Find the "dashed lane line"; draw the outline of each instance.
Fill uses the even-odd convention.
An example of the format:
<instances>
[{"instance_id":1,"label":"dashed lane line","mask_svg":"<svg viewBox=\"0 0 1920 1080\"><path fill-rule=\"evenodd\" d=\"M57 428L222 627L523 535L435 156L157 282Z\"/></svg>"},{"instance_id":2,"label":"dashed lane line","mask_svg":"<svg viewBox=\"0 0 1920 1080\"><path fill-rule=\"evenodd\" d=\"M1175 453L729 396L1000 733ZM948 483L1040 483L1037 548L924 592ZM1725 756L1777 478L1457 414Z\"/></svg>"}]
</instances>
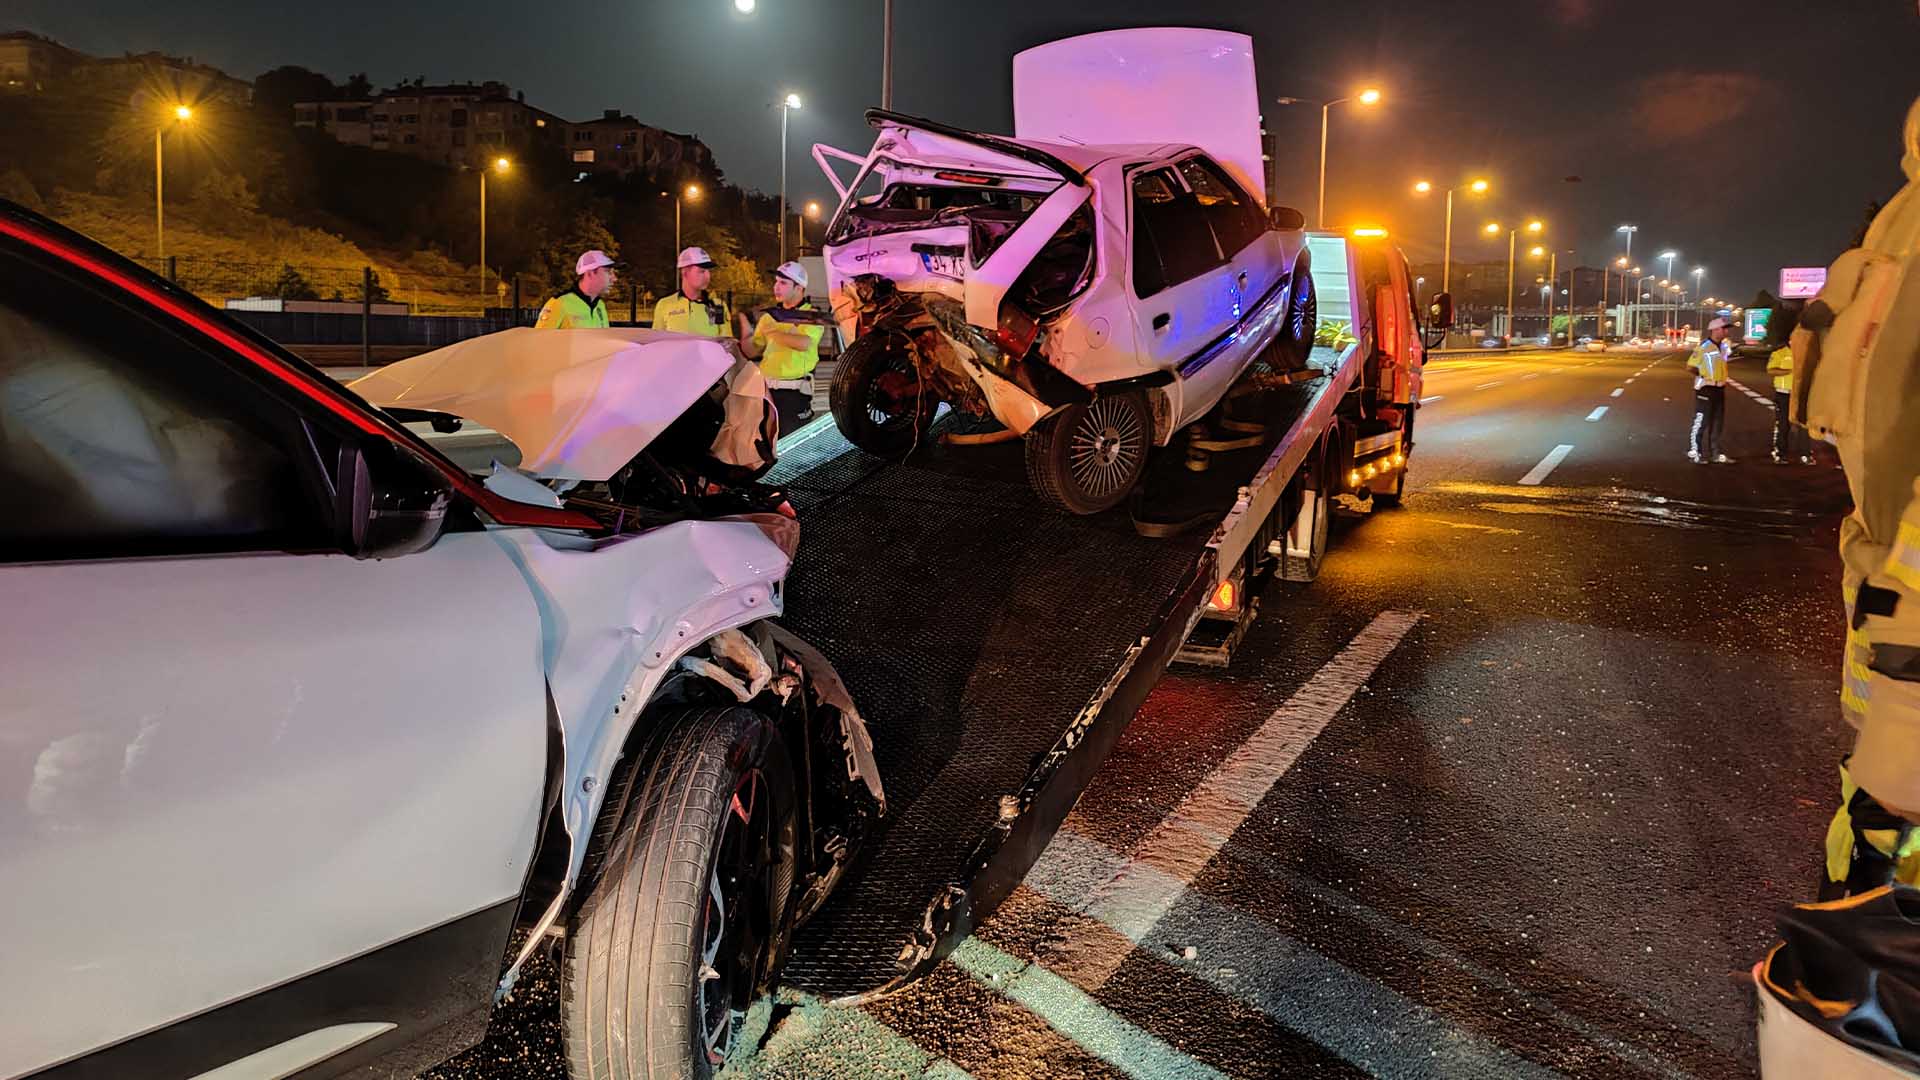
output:
<instances>
[{"instance_id":1,"label":"dashed lane line","mask_svg":"<svg viewBox=\"0 0 1920 1080\"><path fill-rule=\"evenodd\" d=\"M1519 481L1520 485L1535 486L1541 484L1574 449L1573 444L1560 444L1548 453L1540 462Z\"/></svg>"},{"instance_id":2,"label":"dashed lane line","mask_svg":"<svg viewBox=\"0 0 1920 1080\"><path fill-rule=\"evenodd\" d=\"M1601 406L1594 409L1586 418L1586 422L1595 422L1603 418L1608 411L1609 406Z\"/></svg>"}]
</instances>

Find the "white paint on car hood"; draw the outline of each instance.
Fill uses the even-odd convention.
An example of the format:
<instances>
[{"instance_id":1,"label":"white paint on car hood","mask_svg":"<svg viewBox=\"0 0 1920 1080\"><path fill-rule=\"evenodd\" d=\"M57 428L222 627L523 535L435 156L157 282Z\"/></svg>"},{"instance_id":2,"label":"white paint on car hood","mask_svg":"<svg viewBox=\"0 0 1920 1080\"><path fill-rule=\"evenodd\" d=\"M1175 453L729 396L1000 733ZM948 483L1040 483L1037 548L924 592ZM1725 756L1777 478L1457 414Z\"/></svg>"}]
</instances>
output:
<instances>
[{"instance_id":1,"label":"white paint on car hood","mask_svg":"<svg viewBox=\"0 0 1920 1080\"><path fill-rule=\"evenodd\" d=\"M347 385L375 406L445 412L498 431L521 449L521 470L545 479L606 480L633 458L730 370L735 358L718 340L656 331L632 329L557 330L517 328L468 340L389 365Z\"/></svg>"}]
</instances>

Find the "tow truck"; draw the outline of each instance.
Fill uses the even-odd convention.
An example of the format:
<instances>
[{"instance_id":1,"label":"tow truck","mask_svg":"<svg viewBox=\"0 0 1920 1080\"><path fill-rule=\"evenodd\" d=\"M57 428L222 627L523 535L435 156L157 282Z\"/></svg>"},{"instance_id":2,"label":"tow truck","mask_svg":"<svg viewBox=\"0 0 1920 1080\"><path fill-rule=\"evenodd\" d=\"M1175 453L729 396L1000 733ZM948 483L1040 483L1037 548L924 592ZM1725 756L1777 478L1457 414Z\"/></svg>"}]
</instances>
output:
<instances>
[{"instance_id":1,"label":"tow truck","mask_svg":"<svg viewBox=\"0 0 1920 1080\"><path fill-rule=\"evenodd\" d=\"M825 421L795 437L770 477L793 500L807 535L788 580L786 624L836 660L871 727L879 772L886 779L891 822L821 911L797 933L783 979L829 999L851 1004L890 992L930 970L1012 891L1036 860L1163 672L1174 662L1227 666L1271 579L1310 581L1318 575L1336 502L1361 513L1399 503L1410 458L1427 335L1415 311L1406 259L1383 235L1309 234L1322 329L1345 323L1353 338L1313 348L1305 378L1256 362L1195 441L1207 468L1195 474L1179 453L1156 458L1132 507L1084 517L1065 514L1027 488L1017 444L978 445L939 437L966 430L962 413L937 421L924 447L900 464L867 455ZM1449 325L1452 299L1441 293L1429 309L1428 327Z\"/></svg>"}]
</instances>

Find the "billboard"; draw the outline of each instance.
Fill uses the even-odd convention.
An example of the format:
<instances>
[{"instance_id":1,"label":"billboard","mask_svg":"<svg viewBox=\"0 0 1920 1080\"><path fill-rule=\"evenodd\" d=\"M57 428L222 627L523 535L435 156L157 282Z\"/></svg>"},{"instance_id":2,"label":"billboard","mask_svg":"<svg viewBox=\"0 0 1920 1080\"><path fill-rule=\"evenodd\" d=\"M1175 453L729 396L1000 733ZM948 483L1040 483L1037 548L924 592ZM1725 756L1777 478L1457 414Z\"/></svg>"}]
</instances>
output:
<instances>
[{"instance_id":1,"label":"billboard","mask_svg":"<svg viewBox=\"0 0 1920 1080\"><path fill-rule=\"evenodd\" d=\"M1781 269L1780 274L1778 296L1783 299L1813 298L1825 283L1827 271L1826 267L1789 267Z\"/></svg>"}]
</instances>

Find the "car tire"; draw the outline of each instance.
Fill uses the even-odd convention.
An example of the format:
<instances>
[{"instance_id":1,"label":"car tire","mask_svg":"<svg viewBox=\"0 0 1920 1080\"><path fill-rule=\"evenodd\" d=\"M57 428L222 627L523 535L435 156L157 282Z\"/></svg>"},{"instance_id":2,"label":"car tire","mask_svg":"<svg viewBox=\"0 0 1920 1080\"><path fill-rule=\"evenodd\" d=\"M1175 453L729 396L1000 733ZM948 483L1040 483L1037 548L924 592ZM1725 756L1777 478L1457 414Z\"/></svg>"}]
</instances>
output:
<instances>
[{"instance_id":1,"label":"car tire","mask_svg":"<svg viewBox=\"0 0 1920 1080\"><path fill-rule=\"evenodd\" d=\"M1025 458L1030 485L1043 500L1077 515L1092 515L1112 508L1123 502L1143 478L1153 435L1153 420L1145 395L1137 390L1097 395L1092 401L1070 406L1043 420L1028 432L1025 442Z\"/></svg>"},{"instance_id":2,"label":"car tire","mask_svg":"<svg viewBox=\"0 0 1920 1080\"><path fill-rule=\"evenodd\" d=\"M762 966L786 920L794 880L795 838L794 774L780 733L758 712L737 706L677 709L660 717L646 749L610 791L592 841L599 871L570 927L563 971L561 1017L573 1080L637 1080L668 1077L706 1080L723 1063L742 1014L761 984Z\"/></svg>"},{"instance_id":3,"label":"car tire","mask_svg":"<svg viewBox=\"0 0 1920 1080\"><path fill-rule=\"evenodd\" d=\"M911 343L903 333L875 330L858 339L843 353L829 391L829 406L840 431L854 446L876 456L891 459L903 458L915 448L935 415L939 402L919 379ZM889 384L915 386L914 406L902 409L895 403L896 393L891 393Z\"/></svg>"},{"instance_id":4,"label":"car tire","mask_svg":"<svg viewBox=\"0 0 1920 1080\"><path fill-rule=\"evenodd\" d=\"M1310 356L1317 328L1317 300L1308 257L1304 252L1297 259L1288 284L1287 311L1272 347L1275 365L1279 370L1292 371L1305 367Z\"/></svg>"},{"instance_id":5,"label":"car tire","mask_svg":"<svg viewBox=\"0 0 1920 1080\"><path fill-rule=\"evenodd\" d=\"M1313 582L1317 577L1329 540L1332 502L1329 469L1331 455L1323 442L1313 455L1310 471L1305 478L1306 499L1299 513L1310 516L1302 538L1301 529L1290 527L1281 537L1282 551L1278 568L1279 575L1283 580L1295 582Z\"/></svg>"}]
</instances>

